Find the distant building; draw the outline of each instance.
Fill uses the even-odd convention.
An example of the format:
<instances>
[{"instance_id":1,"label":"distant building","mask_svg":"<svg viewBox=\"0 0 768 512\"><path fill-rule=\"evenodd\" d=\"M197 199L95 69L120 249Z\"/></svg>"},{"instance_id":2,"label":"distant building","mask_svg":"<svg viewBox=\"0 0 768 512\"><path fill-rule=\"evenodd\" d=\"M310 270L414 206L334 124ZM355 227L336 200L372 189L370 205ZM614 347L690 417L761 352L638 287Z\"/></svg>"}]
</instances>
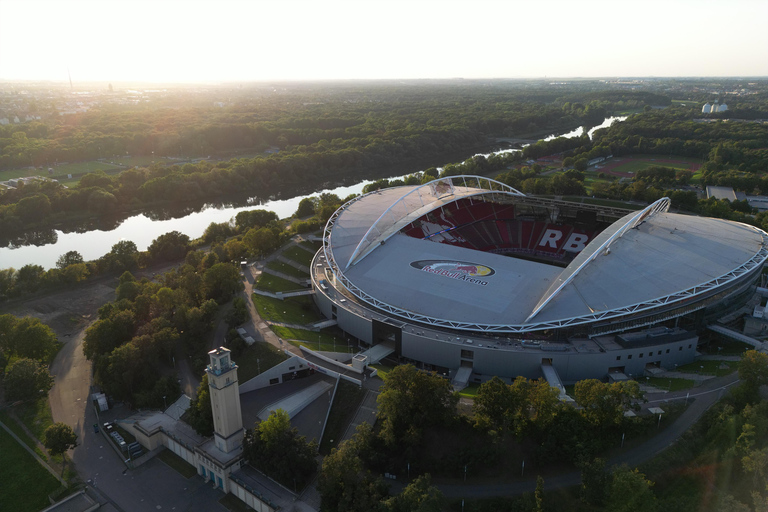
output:
<instances>
[{"instance_id":1,"label":"distant building","mask_svg":"<svg viewBox=\"0 0 768 512\"><path fill-rule=\"evenodd\" d=\"M706 189L707 199L714 197L719 200L726 199L732 202L737 200L736 194L732 187L711 186L707 186Z\"/></svg>"},{"instance_id":2,"label":"distant building","mask_svg":"<svg viewBox=\"0 0 768 512\"><path fill-rule=\"evenodd\" d=\"M702 113L706 114L713 113L724 112L728 110L728 106L724 103L720 104L717 101L713 104L706 103L702 108Z\"/></svg>"}]
</instances>

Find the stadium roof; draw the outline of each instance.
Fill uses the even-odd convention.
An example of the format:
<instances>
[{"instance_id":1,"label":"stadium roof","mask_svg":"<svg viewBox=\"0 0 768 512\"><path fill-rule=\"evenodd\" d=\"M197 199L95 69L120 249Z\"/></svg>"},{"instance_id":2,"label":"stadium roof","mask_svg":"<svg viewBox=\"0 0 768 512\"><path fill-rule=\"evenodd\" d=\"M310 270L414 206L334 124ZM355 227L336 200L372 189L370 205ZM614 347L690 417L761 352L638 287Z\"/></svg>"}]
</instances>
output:
<instances>
[{"instance_id":1,"label":"stadium roof","mask_svg":"<svg viewBox=\"0 0 768 512\"><path fill-rule=\"evenodd\" d=\"M768 234L752 226L723 220L667 213L668 201L657 202L641 212L627 215L602 232L565 268L414 238L399 232L402 227L428 212L467 195L488 194L489 190L472 187L455 186L453 191L409 212L405 210L384 229L371 236L372 229L400 199L421 187L401 187L383 190L357 198L336 212L326 227L326 255L341 282L359 298L394 315L418 321L460 329L506 332L521 332L575 325L653 309L662 305L682 303L698 295L726 285L766 261ZM447 262L483 272L470 279L459 278L437 267ZM508 196L526 197L516 191L498 191ZM360 249L367 235L370 239L365 248Z\"/></svg>"}]
</instances>

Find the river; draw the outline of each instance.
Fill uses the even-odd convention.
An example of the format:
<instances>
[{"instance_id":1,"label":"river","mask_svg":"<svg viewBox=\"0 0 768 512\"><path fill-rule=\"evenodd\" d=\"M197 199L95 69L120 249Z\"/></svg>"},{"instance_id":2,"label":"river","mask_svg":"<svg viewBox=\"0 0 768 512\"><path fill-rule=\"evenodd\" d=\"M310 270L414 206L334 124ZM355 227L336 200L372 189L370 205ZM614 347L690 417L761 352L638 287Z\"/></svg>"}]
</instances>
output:
<instances>
[{"instance_id":1,"label":"river","mask_svg":"<svg viewBox=\"0 0 768 512\"><path fill-rule=\"evenodd\" d=\"M28 264L37 264L47 269L55 267L58 257L69 251L78 251L86 261L97 259L109 252L114 244L122 240L129 240L134 242L140 251L146 250L153 240L165 233L176 231L186 234L192 239L199 238L211 222L228 222L239 212L258 208L275 212L282 219L294 214L300 201L305 198L328 192L343 198L351 194L359 194L370 181L364 181L355 185L323 190L310 194L283 200L268 201L261 204L236 207L209 206L180 218L153 220L143 214L135 215L126 219L115 228L107 231L97 229L79 233L75 232L66 233L55 229L55 242L42 245L30 245L0 248L0 269L21 267ZM591 139L595 130L608 126L617 121L623 121L627 117L609 117L602 124L587 131ZM561 136L570 138L579 136L585 132L583 126L562 135L553 134L543 139L548 140ZM504 149L493 153L482 153L487 157L495 153L506 153L520 150Z\"/></svg>"}]
</instances>

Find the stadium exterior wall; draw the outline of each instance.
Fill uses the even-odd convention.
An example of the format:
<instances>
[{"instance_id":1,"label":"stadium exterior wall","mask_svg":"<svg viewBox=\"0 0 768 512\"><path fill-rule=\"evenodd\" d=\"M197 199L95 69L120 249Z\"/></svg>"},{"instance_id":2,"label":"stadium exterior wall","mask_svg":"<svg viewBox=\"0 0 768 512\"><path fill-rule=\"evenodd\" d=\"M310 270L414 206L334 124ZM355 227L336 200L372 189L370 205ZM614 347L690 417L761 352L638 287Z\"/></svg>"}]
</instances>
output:
<instances>
[{"instance_id":1,"label":"stadium exterior wall","mask_svg":"<svg viewBox=\"0 0 768 512\"><path fill-rule=\"evenodd\" d=\"M429 367L450 372L451 376L463 365L472 364L473 372L469 382L483 382L495 376L511 379L522 376L533 379L542 377L541 365L546 361L550 363L557 371L564 384L590 378L605 378L610 373L619 370L626 375L641 376L649 363L667 369L692 362L695 356L698 338L694 333L674 341L662 340L658 343L630 348L614 348L606 350L601 348L600 339L583 341L592 349L579 349L579 340L567 345L568 351L548 351L540 349L506 346L494 349L484 342L482 348L479 343L466 344L466 333L449 333L443 330L434 330L424 326L409 324L400 329L402 342L399 356L405 360ZM313 296L316 303L326 317L336 319L339 328L367 344L376 343L372 317L385 321L385 316L346 299L342 303L340 291L327 284L325 290L318 286L317 276L313 275L316 292ZM398 318L394 323L403 324Z\"/></svg>"}]
</instances>

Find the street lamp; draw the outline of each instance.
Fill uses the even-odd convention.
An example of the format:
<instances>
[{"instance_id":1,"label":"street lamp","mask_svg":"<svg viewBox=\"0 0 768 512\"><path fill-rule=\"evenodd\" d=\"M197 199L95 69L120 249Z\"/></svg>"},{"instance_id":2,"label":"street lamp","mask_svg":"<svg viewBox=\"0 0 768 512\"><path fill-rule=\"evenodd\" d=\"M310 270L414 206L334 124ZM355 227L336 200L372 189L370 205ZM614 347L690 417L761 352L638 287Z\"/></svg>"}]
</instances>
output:
<instances>
[{"instance_id":1,"label":"street lamp","mask_svg":"<svg viewBox=\"0 0 768 512\"><path fill-rule=\"evenodd\" d=\"M166 397L164 394L163 398L164 402L164 408L167 409Z\"/></svg>"}]
</instances>

